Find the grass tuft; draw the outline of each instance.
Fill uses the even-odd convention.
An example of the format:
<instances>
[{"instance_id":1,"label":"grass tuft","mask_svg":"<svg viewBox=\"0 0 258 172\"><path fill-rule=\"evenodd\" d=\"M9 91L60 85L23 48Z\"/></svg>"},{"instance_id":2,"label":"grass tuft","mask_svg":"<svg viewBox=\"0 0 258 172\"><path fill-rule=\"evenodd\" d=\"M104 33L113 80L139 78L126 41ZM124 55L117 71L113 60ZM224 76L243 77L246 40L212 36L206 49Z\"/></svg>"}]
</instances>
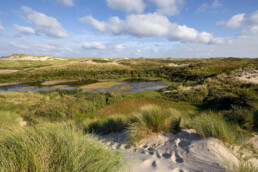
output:
<instances>
[{"instance_id":1,"label":"grass tuft","mask_svg":"<svg viewBox=\"0 0 258 172\"><path fill-rule=\"evenodd\" d=\"M181 118L179 112L173 109L164 110L159 107L155 106L146 106L140 110L136 116L136 121L133 123L129 125L128 129L129 137L129 141L134 144L138 143L148 136L153 133L170 132L175 132L179 131L180 121L181 123Z\"/></svg>"},{"instance_id":2,"label":"grass tuft","mask_svg":"<svg viewBox=\"0 0 258 172\"><path fill-rule=\"evenodd\" d=\"M54 171L92 171L109 172L118 171L121 169L123 160L121 154L118 152L113 152L100 143L93 137L85 135L66 125L56 124L45 124L44 126L32 127L25 127L21 129L14 128L4 129L0 129L0 167L1 171Z\"/></svg>"},{"instance_id":3,"label":"grass tuft","mask_svg":"<svg viewBox=\"0 0 258 172\"><path fill-rule=\"evenodd\" d=\"M215 114L211 112L207 113L203 113L195 117L192 121L190 125L191 128L195 129L198 134L203 137L214 137L219 139L223 141L224 142L232 144L236 143L240 140L242 136L238 129L239 127L233 124L227 123L220 114Z\"/></svg>"}]
</instances>

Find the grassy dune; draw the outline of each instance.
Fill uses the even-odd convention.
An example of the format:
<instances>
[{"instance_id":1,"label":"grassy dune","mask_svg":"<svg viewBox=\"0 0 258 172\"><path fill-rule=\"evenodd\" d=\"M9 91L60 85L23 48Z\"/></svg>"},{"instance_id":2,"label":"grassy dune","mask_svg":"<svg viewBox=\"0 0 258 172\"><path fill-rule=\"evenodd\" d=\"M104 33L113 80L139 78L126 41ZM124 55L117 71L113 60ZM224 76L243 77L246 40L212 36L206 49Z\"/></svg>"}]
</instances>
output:
<instances>
[{"instance_id":1,"label":"grassy dune","mask_svg":"<svg viewBox=\"0 0 258 172\"><path fill-rule=\"evenodd\" d=\"M68 171L99 171L103 172L112 171L118 171L122 168L123 162L122 155L118 152L113 152L100 143L94 138L90 136L84 135L80 132L68 126L60 124L45 124L43 126L20 128L10 128L0 129L0 160L1 158L0 167L1 171Z\"/></svg>"}]
</instances>

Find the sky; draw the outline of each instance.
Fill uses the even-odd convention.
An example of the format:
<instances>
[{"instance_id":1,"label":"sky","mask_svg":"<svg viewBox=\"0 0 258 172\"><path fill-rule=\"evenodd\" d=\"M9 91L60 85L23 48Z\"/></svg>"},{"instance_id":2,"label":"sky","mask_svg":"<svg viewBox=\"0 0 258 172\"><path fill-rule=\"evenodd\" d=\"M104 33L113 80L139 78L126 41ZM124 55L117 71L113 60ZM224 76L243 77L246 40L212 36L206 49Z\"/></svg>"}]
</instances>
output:
<instances>
[{"instance_id":1,"label":"sky","mask_svg":"<svg viewBox=\"0 0 258 172\"><path fill-rule=\"evenodd\" d=\"M109 57L114 58L137 57L160 58L158 57L193 58L228 57L243 57L258 58L258 0L139 0L0 0L0 56L4 56L15 54L50 55L64 57Z\"/></svg>"}]
</instances>

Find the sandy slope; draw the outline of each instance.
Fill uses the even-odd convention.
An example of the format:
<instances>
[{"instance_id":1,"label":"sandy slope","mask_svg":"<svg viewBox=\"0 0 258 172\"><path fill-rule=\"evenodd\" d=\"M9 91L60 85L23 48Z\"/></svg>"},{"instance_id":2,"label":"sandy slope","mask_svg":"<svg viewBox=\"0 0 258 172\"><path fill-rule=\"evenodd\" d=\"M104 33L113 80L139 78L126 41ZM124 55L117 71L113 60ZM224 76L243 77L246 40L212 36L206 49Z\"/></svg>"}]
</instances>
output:
<instances>
[{"instance_id":1,"label":"sandy slope","mask_svg":"<svg viewBox=\"0 0 258 172\"><path fill-rule=\"evenodd\" d=\"M204 139L195 134L193 130L184 130L175 135L171 134L164 135L160 135L154 134L142 143L136 148L126 145L126 138L127 138L125 133L114 133L101 137L100 140L114 149L122 149L125 155L129 160L129 164L126 171L139 172L180 172L205 171L210 172L225 171L224 165L228 165L237 164L238 160L232 152L218 140L212 138Z\"/></svg>"}]
</instances>

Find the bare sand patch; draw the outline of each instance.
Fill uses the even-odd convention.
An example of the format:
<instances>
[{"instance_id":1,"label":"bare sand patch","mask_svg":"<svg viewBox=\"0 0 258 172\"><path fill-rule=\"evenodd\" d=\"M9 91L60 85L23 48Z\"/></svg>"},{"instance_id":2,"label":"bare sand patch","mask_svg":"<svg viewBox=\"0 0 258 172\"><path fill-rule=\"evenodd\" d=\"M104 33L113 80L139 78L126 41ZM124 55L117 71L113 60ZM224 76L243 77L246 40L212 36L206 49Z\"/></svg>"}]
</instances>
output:
<instances>
[{"instance_id":1,"label":"bare sand patch","mask_svg":"<svg viewBox=\"0 0 258 172\"><path fill-rule=\"evenodd\" d=\"M2 57L2 59L9 60L24 60L39 61L44 61L57 59L58 60L65 60L67 59L52 57L54 56L35 56L23 54L15 54L10 56L4 57Z\"/></svg>"},{"instance_id":2,"label":"bare sand patch","mask_svg":"<svg viewBox=\"0 0 258 172\"><path fill-rule=\"evenodd\" d=\"M118 81L111 81L107 82L100 82L92 84L81 86L80 88L88 90L101 89L106 89L111 88L117 85L122 85L126 84L126 83Z\"/></svg>"},{"instance_id":3,"label":"bare sand patch","mask_svg":"<svg viewBox=\"0 0 258 172\"><path fill-rule=\"evenodd\" d=\"M36 87L32 86L28 86L26 87L22 87L14 90L16 91L20 91L30 89L34 89Z\"/></svg>"},{"instance_id":4,"label":"bare sand patch","mask_svg":"<svg viewBox=\"0 0 258 172\"><path fill-rule=\"evenodd\" d=\"M154 134L141 143L138 147L134 147L127 144L127 137L126 132L120 133L114 133L100 137L100 139L104 144L108 145L113 149L121 149L126 157L130 162L128 166L126 171L142 172L145 171L152 172L156 172L197 171L226 171L225 167L225 163L230 166L239 161L232 151L228 148L220 141L216 139L212 138L207 138L205 139L196 134L194 130L184 130L174 135L174 134L169 133L165 135L159 134Z\"/></svg>"},{"instance_id":5,"label":"bare sand patch","mask_svg":"<svg viewBox=\"0 0 258 172\"><path fill-rule=\"evenodd\" d=\"M188 64L180 64L170 63L166 66L173 67L184 67L190 65Z\"/></svg>"},{"instance_id":6,"label":"bare sand patch","mask_svg":"<svg viewBox=\"0 0 258 172\"><path fill-rule=\"evenodd\" d=\"M41 85L46 86L55 85L69 82L75 82L79 80L53 80L51 81L46 81L42 83L41 84Z\"/></svg>"},{"instance_id":7,"label":"bare sand patch","mask_svg":"<svg viewBox=\"0 0 258 172\"><path fill-rule=\"evenodd\" d=\"M236 74L236 78L242 81L255 83L258 84L258 70L252 70L248 71L238 72Z\"/></svg>"},{"instance_id":8,"label":"bare sand patch","mask_svg":"<svg viewBox=\"0 0 258 172\"><path fill-rule=\"evenodd\" d=\"M0 74L6 74L18 72L20 70L6 70L2 69L4 70L0 70Z\"/></svg>"}]
</instances>

